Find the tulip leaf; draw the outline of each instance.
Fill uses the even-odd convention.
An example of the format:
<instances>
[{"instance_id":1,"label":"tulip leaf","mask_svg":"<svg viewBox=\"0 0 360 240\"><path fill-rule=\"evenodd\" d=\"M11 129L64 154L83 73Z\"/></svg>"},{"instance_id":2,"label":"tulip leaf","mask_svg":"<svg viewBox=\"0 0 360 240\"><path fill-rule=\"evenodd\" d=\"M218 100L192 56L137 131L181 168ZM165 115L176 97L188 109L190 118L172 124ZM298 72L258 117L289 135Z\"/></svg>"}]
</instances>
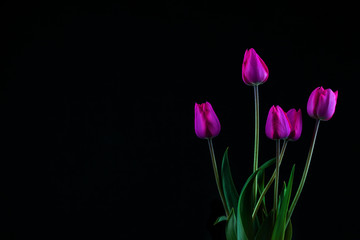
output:
<instances>
[{"instance_id":1,"label":"tulip leaf","mask_svg":"<svg viewBox=\"0 0 360 240\"><path fill-rule=\"evenodd\" d=\"M264 221L268 214L268 212L267 214L265 195L262 200L262 204L261 204L257 214L256 217L256 218L260 223L260 224ZM259 198L265 189L265 171L261 171L263 172L259 172L258 177L258 196ZM256 204L255 202L254 205ZM258 199L257 200L258 202Z\"/></svg>"},{"instance_id":2,"label":"tulip leaf","mask_svg":"<svg viewBox=\"0 0 360 240\"><path fill-rule=\"evenodd\" d=\"M291 221L290 221L286 229L285 234L284 240L291 240L292 238L292 226Z\"/></svg>"},{"instance_id":3,"label":"tulip leaf","mask_svg":"<svg viewBox=\"0 0 360 240\"><path fill-rule=\"evenodd\" d=\"M295 166L295 164L292 169L290 177L288 182L288 186L285 185L283 190L281 194L280 195L278 206L278 210L277 212L276 219L272 236L271 240L284 240L286 228L287 215L291 194L292 189ZM291 230L292 231L290 228L289 231Z\"/></svg>"},{"instance_id":4,"label":"tulip leaf","mask_svg":"<svg viewBox=\"0 0 360 240\"><path fill-rule=\"evenodd\" d=\"M274 211L272 210L264 219L264 220L259 228L255 237L255 240L266 240L271 239L273 228L273 215Z\"/></svg>"},{"instance_id":5,"label":"tulip leaf","mask_svg":"<svg viewBox=\"0 0 360 240\"><path fill-rule=\"evenodd\" d=\"M232 208L229 216L228 219L225 229L226 239L229 240L235 240L237 239L236 230L236 216L234 212L234 208Z\"/></svg>"},{"instance_id":6,"label":"tulip leaf","mask_svg":"<svg viewBox=\"0 0 360 240\"><path fill-rule=\"evenodd\" d=\"M219 223L227 220L227 217L225 216L221 216L217 218L213 225L215 226L215 225Z\"/></svg>"},{"instance_id":7,"label":"tulip leaf","mask_svg":"<svg viewBox=\"0 0 360 240\"><path fill-rule=\"evenodd\" d=\"M262 174L265 169L271 165L275 163L275 157L265 163L256 171L252 174L250 176L247 180L242 189L239 199L237 209L237 240L243 240L254 239L255 235L255 231L252 219L253 204L252 201L252 188L255 177L258 174Z\"/></svg>"},{"instance_id":8,"label":"tulip leaf","mask_svg":"<svg viewBox=\"0 0 360 240\"><path fill-rule=\"evenodd\" d=\"M230 168L228 157L228 149L230 148L227 148L223 156L223 158L221 172L223 189L225 197L226 204L228 208L229 213L230 212L232 208L236 209L239 197L239 195L234 184Z\"/></svg>"}]
</instances>

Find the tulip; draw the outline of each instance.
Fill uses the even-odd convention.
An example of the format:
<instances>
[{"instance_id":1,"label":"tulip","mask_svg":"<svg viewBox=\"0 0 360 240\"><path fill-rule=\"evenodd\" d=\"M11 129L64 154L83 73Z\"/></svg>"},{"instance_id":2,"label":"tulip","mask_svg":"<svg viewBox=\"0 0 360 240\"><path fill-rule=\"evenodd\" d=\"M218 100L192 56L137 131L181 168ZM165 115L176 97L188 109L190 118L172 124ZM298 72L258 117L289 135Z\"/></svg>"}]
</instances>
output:
<instances>
[{"instance_id":1,"label":"tulip","mask_svg":"<svg viewBox=\"0 0 360 240\"><path fill-rule=\"evenodd\" d=\"M200 138L208 140L209 149L216 182L220 197L224 207L226 215L227 217L230 214L228 208L225 198L224 191L221 184L220 177L217 166L212 138L217 136L220 132L221 126L218 118L209 102L206 102L201 104L195 103L195 115L194 119L195 131L196 135Z\"/></svg>"},{"instance_id":2,"label":"tulip","mask_svg":"<svg viewBox=\"0 0 360 240\"><path fill-rule=\"evenodd\" d=\"M287 116L280 106L272 106L269 112L266 123L265 130L267 137L271 139L276 140L276 164L275 175L274 198L274 212L277 212L278 202L278 189L279 183L280 161L280 139L287 139L291 132L291 125Z\"/></svg>"},{"instance_id":3,"label":"tulip","mask_svg":"<svg viewBox=\"0 0 360 240\"><path fill-rule=\"evenodd\" d=\"M267 81L269 74L268 68L264 62L252 47L250 50L246 49L244 56L242 67L242 76L244 83L250 86L254 86L255 114L255 126L254 149L254 158L253 171L255 172L258 168L259 143L259 125L260 127L259 121L260 117L259 116L259 94L258 85L259 85ZM258 198L257 197L257 176L255 177L254 188L253 192L254 194L254 199Z\"/></svg>"},{"instance_id":4,"label":"tulip","mask_svg":"<svg viewBox=\"0 0 360 240\"><path fill-rule=\"evenodd\" d=\"M210 103L206 102L201 104L195 103L195 132L197 136L198 137L204 139L209 139L215 137L219 134L221 128L219 120L212 107Z\"/></svg>"},{"instance_id":5,"label":"tulip","mask_svg":"<svg viewBox=\"0 0 360 240\"><path fill-rule=\"evenodd\" d=\"M267 119L265 128L266 136L271 139L276 140L281 139L285 139L290 135L291 131L291 125L287 116L280 106L272 106L269 112Z\"/></svg>"},{"instance_id":6,"label":"tulip","mask_svg":"<svg viewBox=\"0 0 360 240\"><path fill-rule=\"evenodd\" d=\"M330 89L328 89L324 90L323 87L317 87L311 94L308 100L307 107L307 111L310 117L314 118L315 119L326 121L331 119L335 111L336 103L337 103L338 91L334 92Z\"/></svg>"},{"instance_id":7,"label":"tulip","mask_svg":"<svg viewBox=\"0 0 360 240\"><path fill-rule=\"evenodd\" d=\"M307 107L307 111L310 117L316 119L314 131L309 150L308 155L302 177L298 188L295 195L292 203L289 208L288 213L288 219L287 224L289 224L292 214L301 194L306 180L310 165L313 153L318 131L319 127L321 121L326 121L331 119L334 113L337 102L338 95L338 91L334 92L330 89L323 90L323 87L318 87L312 92L308 100Z\"/></svg>"},{"instance_id":8,"label":"tulip","mask_svg":"<svg viewBox=\"0 0 360 240\"><path fill-rule=\"evenodd\" d=\"M251 86L258 85L259 85L267 81L269 74L268 68L264 62L255 51L252 47L250 50L246 50L245 53L242 66L242 76L244 83Z\"/></svg>"},{"instance_id":9,"label":"tulip","mask_svg":"<svg viewBox=\"0 0 360 240\"><path fill-rule=\"evenodd\" d=\"M302 129L302 113L300 108L297 112L295 109L291 109L286 113L288 118L291 125L291 130L288 140L293 141L295 141L299 139L301 135Z\"/></svg>"}]
</instances>

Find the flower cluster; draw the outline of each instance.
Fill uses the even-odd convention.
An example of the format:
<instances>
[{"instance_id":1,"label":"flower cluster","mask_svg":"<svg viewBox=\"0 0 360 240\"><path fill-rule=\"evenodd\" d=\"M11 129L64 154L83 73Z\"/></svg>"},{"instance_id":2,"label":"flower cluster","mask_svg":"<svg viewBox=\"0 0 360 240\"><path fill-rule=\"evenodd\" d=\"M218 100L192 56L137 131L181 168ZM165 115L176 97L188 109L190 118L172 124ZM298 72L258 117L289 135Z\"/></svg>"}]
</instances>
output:
<instances>
[{"instance_id":1,"label":"flower cluster","mask_svg":"<svg viewBox=\"0 0 360 240\"><path fill-rule=\"evenodd\" d=\"M259 91L258 86L266 82L269 76L269 70L265 63L253 48L245 51L242 67L242 78L245 84L254 87L255 113L254 170L243 187L239 195L232 180L228 157L228 149L224 154L221 171L221 179L218 172L212 140L220 133L221 127L220 122L210 103L206 102L201 104L195 103L195 113L194 126L197 137L208 140L216 181L220 197L224 206L225 216L220 216L216 222L226 221L225 233L228 240L257 239L292 239L291 217L305 183L310 164L320 122L329 120L333 117L337 103L338 91L334 92L330 89L319 87L312 91L307 103L307 114L316 120L314 131L300 184L292 201L291 196L294 171L293 167L288 183L284 185L282 192L278 192L279 184L280 165L284 156L287 143L297 141L300 137L303 129L302 122L302 110L293 108L286 112L279 106L272 106L268 113L265 128L265 133L268 138L276 141L276 157L258 167L259 145ZM266 207L265 195L274 181L273 207L269 212ZM275 163L275 169L272 176L266 185L257 179L264 179L264 170Z\"/></svg>"}]
</instances>

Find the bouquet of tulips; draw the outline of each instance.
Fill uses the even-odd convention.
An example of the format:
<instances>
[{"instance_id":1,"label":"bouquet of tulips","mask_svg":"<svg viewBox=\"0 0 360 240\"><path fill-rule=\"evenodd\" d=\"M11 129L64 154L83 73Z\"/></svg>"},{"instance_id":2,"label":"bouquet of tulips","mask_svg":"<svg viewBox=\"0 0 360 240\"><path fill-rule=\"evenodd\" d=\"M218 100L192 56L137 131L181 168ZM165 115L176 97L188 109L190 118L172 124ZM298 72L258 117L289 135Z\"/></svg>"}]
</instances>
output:
<instances>
[{"instance_id":1,"label":"bouquet of tulips","mask_svg":"<svg viewBox=\"0 0 360 240\"><path fill-rule=\"evenodd\" d=\"M293 181L295 165L293 167L288 180L279 193L279 185L280 167L288 142L298 140L302 131L302 114L301 110L290 109L287 113L279 106L272 106L268 114L265 129L266 136L276 142L276 156L259 166L258 162L259 150L259 86L267 81L269 74L267 66L253 48L245 52L242 68L242 77L245 84L254 87L255 111L255 126L253 172L243 186L240 192L238 192L233 181L230 168L227 148L222 158L221 175L218 170L212 139L220 133L220 123L218 118L209 102L199 104L195 103L195 134L202 139L207 139L216 182L220 197L226 214L218 218L214 224L226 221L225 232L227 240L275 240L292 239L292 231L291 218L305 183L311 160L319 127L320 122L331 119L335 111L338 94L330 89L316 88L309 97L307 105L307 112L309 116L315 119L315 126L301 180L294 196L292 196ZM268 206L265 196L274 182L273 206ZM269 180L265 178L264 170L275 164L274 172Z\"/></svg>"}]
</instances>

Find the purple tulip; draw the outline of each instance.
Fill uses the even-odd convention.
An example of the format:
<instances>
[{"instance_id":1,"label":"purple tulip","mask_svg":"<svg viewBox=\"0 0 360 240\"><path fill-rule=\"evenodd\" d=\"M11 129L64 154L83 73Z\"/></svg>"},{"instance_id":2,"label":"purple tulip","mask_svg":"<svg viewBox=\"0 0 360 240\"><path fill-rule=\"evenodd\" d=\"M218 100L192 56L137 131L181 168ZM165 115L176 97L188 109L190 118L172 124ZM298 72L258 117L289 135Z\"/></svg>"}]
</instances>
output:
<instances>
[{"instance_id":1,"label":"purple tulip","mask_svg":"<svg viewBox=\"0 0 360 240\"><path fill-rule=\"evenodd\" d=\"M195 103L195 132L198 137L203 139L206 138L211 138L216 137L219 133L221 128L219 120L214 111L210 103L206 102L201 104Z\"/></svg>"},{"instance_id":2,"label":"purple tulip","mask_svg":"<svg viewBox=\"0 0 360 240\"><path fill-rule=\"evenodd\" d=\"M291 125L291 130L288 140L293 141L295 141L299 139L301 135L302 129L302 113L300 108L297 112L295 109L291 109L286 113L288 118Z\"/></svg>"},{"instance_id":3,"label":"purple tulip","mask_svg":"<svg viewBox=\"0 0 360 240\"><path fill-rule=\"evenodd\" d=\"M324 90L323 87L317 87L311 94L308 100L307 107L307 111L310 117L321 120L326 121L331 119L335 111L335 109L337 102L338 95L338 91L334 92L330 89L328 89Z\"/></svg>"},{"instance_id":4,"label":"purple tulip","mask_svg":"<svg viewBox=\"0 0 360 240\"><path fill-rule=\"evenodd\" d=\"M264 62L259 56L253 48L249 49L251 50L246 50L245 53L243 62L242 67L242 77L245 84L253 86L255 85L259 85L267 81L269 74L268 68Z\"/></svg>"},{"instance_id":5,"label":"purple tulip","mask_svg":"<svg viewBox=\"0 0 360 240\"><path fill-rule=\"evenodd\" d=\"M266 136L271 139L275 140L280 139L287 139L291 132L291 125L287 116L280 106L272 106L269 112L267 119L265 128Z\"/></svg>"}]
</instances>

